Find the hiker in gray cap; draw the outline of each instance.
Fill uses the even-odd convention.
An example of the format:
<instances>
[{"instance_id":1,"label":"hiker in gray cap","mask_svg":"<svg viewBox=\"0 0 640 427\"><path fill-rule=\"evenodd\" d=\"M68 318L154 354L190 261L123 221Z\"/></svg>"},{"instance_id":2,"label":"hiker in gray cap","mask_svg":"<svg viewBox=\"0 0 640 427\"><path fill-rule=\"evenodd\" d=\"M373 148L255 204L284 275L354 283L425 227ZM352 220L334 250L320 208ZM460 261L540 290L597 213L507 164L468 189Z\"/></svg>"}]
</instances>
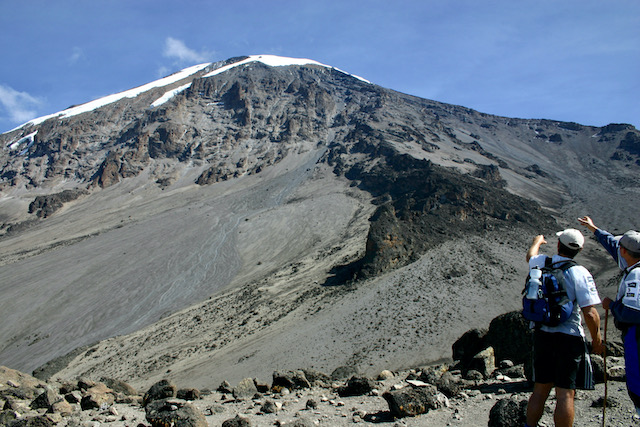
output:
<instances>
[{"instance_id":1,"label":"hiker in gray cap","mask_svg":"<svg viewBox=\"0 0 640 427\"><path fill-rule=\"evenodd\" d=\"M627 390L630 397L635 406L636 412L640 416L640 278L640 238L640 232L633 230L628 231L621 236L615 236L595 226L591 218L586 216L577 220L588 228L618 264L623 273L615 301L605 297L602 304L605 309L610 309L613 316L616 327L622 331L625 353L625 363Z\"/></svg>"}]
</instances>

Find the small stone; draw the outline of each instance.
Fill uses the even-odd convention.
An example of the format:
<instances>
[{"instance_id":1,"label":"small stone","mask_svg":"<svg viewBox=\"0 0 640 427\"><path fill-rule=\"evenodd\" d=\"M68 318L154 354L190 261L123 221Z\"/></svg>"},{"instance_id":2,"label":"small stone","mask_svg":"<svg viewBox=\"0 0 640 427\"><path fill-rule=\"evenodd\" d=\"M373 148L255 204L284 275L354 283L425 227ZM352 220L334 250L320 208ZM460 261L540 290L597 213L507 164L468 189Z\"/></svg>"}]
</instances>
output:
<instances>
[{"instance_id":1,"label":"small stone","mask_svg":"<svg viewBox=\"0 0 640 427\"><path fill-rule=\"evenodd\" d=\"M388 370L384 370L378 375L377 380L379 381L383 381L389 379L394 378L394 374L390 371Z\"/></svg>"}]
</instances>

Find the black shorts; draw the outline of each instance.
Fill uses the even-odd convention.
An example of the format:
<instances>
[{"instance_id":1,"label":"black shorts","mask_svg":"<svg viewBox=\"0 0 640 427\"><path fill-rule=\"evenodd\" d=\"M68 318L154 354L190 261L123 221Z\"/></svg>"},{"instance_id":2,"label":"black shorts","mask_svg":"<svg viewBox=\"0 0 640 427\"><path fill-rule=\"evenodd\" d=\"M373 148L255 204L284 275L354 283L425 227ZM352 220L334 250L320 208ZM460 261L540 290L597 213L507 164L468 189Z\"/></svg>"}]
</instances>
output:
<instances>
[{"instance_id":1,"label":"black shorts","mask_svg":"<svg viewBox=\"0 0 640 427\"><path fill-rule=\"evenodd\" d=\"M583 337L559 333L549 333L537 329L534 333L534 369L533 378L534 382L545 384L552 383L557 387L568 389L593 389L593 378L590 360Z\"/></svg>"}]
</instances>

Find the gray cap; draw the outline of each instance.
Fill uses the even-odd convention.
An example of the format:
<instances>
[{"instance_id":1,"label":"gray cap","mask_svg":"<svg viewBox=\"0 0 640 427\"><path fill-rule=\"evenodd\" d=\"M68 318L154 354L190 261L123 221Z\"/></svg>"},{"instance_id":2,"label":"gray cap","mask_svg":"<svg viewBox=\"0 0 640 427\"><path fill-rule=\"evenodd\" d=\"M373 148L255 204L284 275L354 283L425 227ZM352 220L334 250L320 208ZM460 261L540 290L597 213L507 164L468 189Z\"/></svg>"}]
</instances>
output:
<instances>
[{"instance_id":1,"label":"gray cap","mask_svg":"<svg viewBox=\"0 0 640 427\"><path fill-rule=\"evenodd\" d=\"M568 229L556 233L560 242L565 246L571 249L582 249L584 244L584 237L580 231L575 229Z\"/></svg>"},{"instance_id":2,"label":"gray cap","mask_svg":"<svg viewBox=\"0 0 640 427\"><path fill-rule=\"evenodd\" d=\"M636 253L640 253L640 232L633 230L629 230L621 237L619 241L621 246L630 251Z\"/></svg>"}]
</instances>

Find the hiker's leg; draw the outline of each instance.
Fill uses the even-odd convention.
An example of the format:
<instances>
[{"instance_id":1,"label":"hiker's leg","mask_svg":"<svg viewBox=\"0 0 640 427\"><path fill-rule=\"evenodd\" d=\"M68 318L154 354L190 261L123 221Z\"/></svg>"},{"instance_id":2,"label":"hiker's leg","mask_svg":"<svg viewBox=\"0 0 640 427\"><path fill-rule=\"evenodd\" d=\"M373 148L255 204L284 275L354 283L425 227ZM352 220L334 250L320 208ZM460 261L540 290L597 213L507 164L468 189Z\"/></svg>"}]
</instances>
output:
<instances>
[{"instance_id":1,"label":"hiker's leg","mask_svg":"<svg viewBox=\"0 0 640 427\"><path fill-rule=\"evenodd\" d=\"M575 390L556 387L556 406L554 414L555 427L569 427L573 426L574 414L574 402Z\"/></svg>"},{"instance_id":2,"label":"hiker's leg","mask_svg":"<svg viewBox=\"0 0 640 427\"><path fill-rule=\"evenodd\" d=\"M543 384L535 382L532 395L530 397L527 408L526 421L528 426L536 426L543 414L547 398L553 386L553 383Z\"/></svg>"},{"instance_id":3,"label":"hiker's leg","mask_svg":"<svg viewBox=\"0 0 640 427\"><path fill-rule=\"evenodd\" d=\"M640 329L636 326L631 326L627 331L624 337L625 361L626 382L628 393L636 408L640 408L640 354L639 341Z\"/></svg>"}]
</instances>

